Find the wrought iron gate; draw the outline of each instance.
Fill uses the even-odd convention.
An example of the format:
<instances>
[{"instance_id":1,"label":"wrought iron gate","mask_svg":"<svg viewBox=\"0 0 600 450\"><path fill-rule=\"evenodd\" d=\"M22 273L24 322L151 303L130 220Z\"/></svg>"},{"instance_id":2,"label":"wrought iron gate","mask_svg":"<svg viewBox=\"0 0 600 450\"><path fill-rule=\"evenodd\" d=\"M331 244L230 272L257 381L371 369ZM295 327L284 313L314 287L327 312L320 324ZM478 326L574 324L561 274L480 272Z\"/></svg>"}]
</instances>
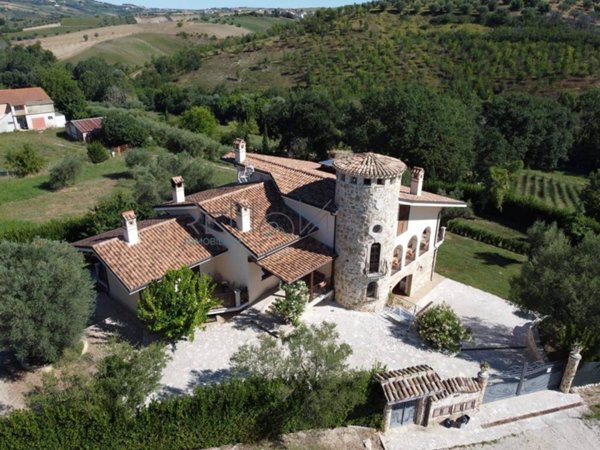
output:
<instances>
[{"instance_id":1,"label":"wrought iron gate","mask_svg":"<svg viewBox=\"0 0 600 450\"><path fill-rule=\"evenodd\" d=\"M532 363L525 362L519 366L513 366L510 370L500 374L491 376L487 386L483 401L485 403L534 392L550 389L557 389L560 385L565 364L564 362L550 363L548 364L540 362Z\"/></svg>"}]
</instances>

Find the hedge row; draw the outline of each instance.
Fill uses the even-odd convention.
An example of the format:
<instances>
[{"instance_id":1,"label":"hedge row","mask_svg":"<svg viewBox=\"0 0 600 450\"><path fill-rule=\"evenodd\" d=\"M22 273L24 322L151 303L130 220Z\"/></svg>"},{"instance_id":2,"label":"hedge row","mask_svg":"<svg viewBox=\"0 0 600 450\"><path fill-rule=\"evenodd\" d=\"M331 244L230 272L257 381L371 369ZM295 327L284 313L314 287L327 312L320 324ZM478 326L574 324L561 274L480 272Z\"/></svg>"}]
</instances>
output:
<instances>
[{"instance_id":1,"label":"hedge row","mask_svg":"<svg viewBox=\"0 0 600 450\"><path fill-rule=\"evenodd\" d=\"M205 135L178 128L169 124L155 121L144 117L137 117L138 122L147 130L157 144L166 148L173 153L177 153L185 151L193 156L214 159L220 158L229 148L223 145L219 142Z\"/></svg>"},{"instance_id":2,"label":"hedge row","mask_svg":"<svg viewBox=\"0 0 600 450\"><path fill-rule=\"evenodd\" d=\"M53 240L73 242L77 240L85 238L89 235L89 219L85 216L80 218L62 219L54 219L48 222L42 224L38 224L26 222L21 222L9 225L0 230L0 240L7 240L15 242L29 242L37 238L41 238Z\"/></svg>"},{"instance_id":3,"label":"hedge row","mask_svg":"<svg viewBox=\"0 0 600 450\"><path fill-rule=\"evenodd\" d=\"M110 410L93 401L83 400L77 404L50 407L40 412L19 410L0 420L0 440L2 448L14 450L37 448L66 449L182 449L214 447L241 442L253 442L304 429L317 428L331 428L350 424L379 427L381 423L384 399L371 381L371 372L355 372L343 376L325 389L309 391L305 388L294 388L280 380L253 379L228 381L222 384L205 385L196 389L193 395L173 397L152 403L133 416Z\"/></svg>"},{"instance_id":4,"label":"hedge row","mask_svg":"<svg viewBox=\"0 0 600 450\"><path fill-rule=\"evenodd\" d=\"M456 234L480 241L494 246L512 251L516 253L527 255L531 246L528 242L504 237L497 234L489 230L482 229L472 225L467 221L460 219L453 219L448 222L447 230Z\"/></svg>"},{"instance_id":5,"label":"hedge row","mask_svg":"<svg viewBox=\"0 0 600 450\"><path fill-rule=\"evenodd\" d=\"M120 108L107 108L99 105L95 105L89 108L89 114L100 116L105 116L112 111L117 111L127 113L130 117L134 117L137 122L142 126L157 144L166 148L170 151L176 153L185 151L196 157L202 157L210 159L217 159L230 149L219 142L203 134L196 133L173 126L166 123L155 120L137 111Z\"/></svg>"}]
</instances>

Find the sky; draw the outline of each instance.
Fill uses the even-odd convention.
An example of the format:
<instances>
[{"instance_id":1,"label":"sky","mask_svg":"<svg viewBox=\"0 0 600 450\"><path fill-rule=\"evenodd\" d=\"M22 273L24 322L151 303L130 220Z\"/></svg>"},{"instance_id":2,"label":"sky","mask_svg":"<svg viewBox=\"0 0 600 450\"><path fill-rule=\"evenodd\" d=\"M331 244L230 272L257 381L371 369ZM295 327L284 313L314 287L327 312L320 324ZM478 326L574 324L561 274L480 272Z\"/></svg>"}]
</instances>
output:
<instances>
[{"instance_id":1,"label":"sky","mask_svg":"<svg viewBox=\"0 0 600 450\"><path fill-rule=\"evenodd\" d=\"M254 7L277 8L294 8L317 7L333 7L362 2L359 0L264 0L116 0L103 0L115 4L119 4L128 3L146 7L167 8L202 9L214 7Z\"/></svg>"}]
</instances>

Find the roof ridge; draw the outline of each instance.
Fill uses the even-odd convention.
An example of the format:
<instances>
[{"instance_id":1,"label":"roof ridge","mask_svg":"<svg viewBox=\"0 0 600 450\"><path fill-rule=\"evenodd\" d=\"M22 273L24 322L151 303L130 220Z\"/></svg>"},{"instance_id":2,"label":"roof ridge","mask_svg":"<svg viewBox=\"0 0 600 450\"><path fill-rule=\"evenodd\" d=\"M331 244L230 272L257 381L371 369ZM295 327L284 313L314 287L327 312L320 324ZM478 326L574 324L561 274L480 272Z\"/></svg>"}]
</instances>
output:
<instances>
[{"instance_id":1,"label":"roof ridge","mask_svg":"<svg viewBox=\"0 0 600 450\"><path fill-rule=\"evenodd\" d=\"M208 202L226 197L235 194L239 194L242 190L242 192L254 187L261 185L265 185L266 181L260 181L256 182L241 184L239 185L244 187L239 189L226 192L220 194L210 198L196 202L199 206L200 205L205 202Z\"/></svg>"},{"instance_id":2,"label":"roof ridge","mask_svg":"<svg viewBox=\"0 0 600 450\"><path fill-rule=\"evenodd\" d=\"M303 173L307 175L313 176L325 179L330 178L323 175L319 174L317 170L311 171L301 168L292 168L284 164L277 162L267 160L260 158L263 156L272 156L270 155L263 155L256 153L251 153L246 156L249 157L253 157L267 163L272 164L285 169ZM279 157L275 156L275 157L285 159L296 161L307 162L311 161L300 160L295 158L291 158Z\"/></svg>"},{"instance_id":3,"label":"roof ridge","mask_svg":"<svg viewBox=\"0 0 600 450\"><path fill-rule=\"evenodd\" d=\"M165 224L173 221L177 221L178 219L176 216L171 218L167 218L159 222L155 223L143 228L138 227L138 233L140 234L145 231ZM105 244L114 240L120 240L122 236L118 235L102 241L92 246L93 247L101 246ZM153 219L147 219L150 220L156 220L160 218L155 218Z\"/></svg>"}]
</instances>

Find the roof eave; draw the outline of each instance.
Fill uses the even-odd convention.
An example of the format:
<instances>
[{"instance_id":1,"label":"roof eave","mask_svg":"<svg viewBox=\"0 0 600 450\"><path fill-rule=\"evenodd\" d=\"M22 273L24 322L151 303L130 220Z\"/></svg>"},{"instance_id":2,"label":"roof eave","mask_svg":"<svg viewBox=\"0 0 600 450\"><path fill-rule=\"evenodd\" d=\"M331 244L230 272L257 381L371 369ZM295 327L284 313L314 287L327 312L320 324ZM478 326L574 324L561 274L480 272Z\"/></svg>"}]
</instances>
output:
<instances>
[{"instance_id":1,"label":"roof eave","mask_svg":"<svg viewBox=\"0 0 600 450\"><path fill-rule=\"evenodd\" d=\"M461 208L467 207L466 203L437 202L417 201L400 199L398 204L405 205L413 206L432 207L442 207L446 208L450 207Z\"/></svg>"}]
</instances>

